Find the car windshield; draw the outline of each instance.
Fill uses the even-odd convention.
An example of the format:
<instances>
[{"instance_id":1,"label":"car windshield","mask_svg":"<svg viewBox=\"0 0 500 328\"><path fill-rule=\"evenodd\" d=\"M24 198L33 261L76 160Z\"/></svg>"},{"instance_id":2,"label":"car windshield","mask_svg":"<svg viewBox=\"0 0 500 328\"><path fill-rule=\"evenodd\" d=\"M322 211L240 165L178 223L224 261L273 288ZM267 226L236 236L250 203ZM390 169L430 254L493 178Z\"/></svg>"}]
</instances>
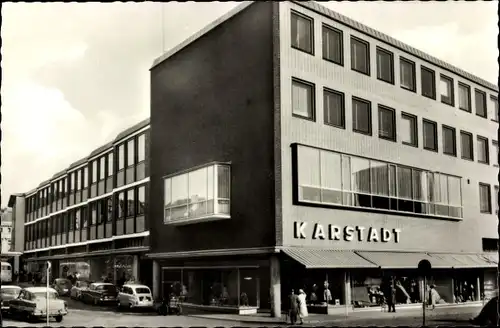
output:
<instances>
[{"instance_id":1,"label":"car windshield","mask_svg":"<svg viewBox=\"0 0 500 328\"><path fill-rule=\"evenodd\" d=\"M85 281L80 281L79 283L79 287L83 288L84 287L88 287L89 285L89 283Z\"/></svg>"},{"instance_id":2,"label":"car windshield","mask_svg":"<svg viewBox=\"0 0 500 328\"><path fill-rule=\"evenodd\" d=\"M150 292L149 288L141 287L135 289L137 294L149 294Z\"/></svg>"},{"instance_id":3,"label":"car windshield","mask_svg":"<svg viewBox=\"0 0 500 328\"><path fill-rule=\"evenodd\" d=\"M114 292L116 291L116 287L113 285L99 285L101 286L97 286L97 290L107 291L110 292Z\"/></svg>"},{"instance_id":4,"label":"car windshield","mask_svg":"<svg viewBox=\"0 0 500 328\"><path fill-rule=\"evenodd\" d=\"M21 289L19 288L2 288L1 290L1 294L4 295L12 295L16 296L19 295Z\"/></svg>"},{"instance_id":5,"label":"car windshield","mask_svg":"<svg viewBox=\"0 0 500 328\"><path fill-rule=\"evenodd\" d=\"M56 282L57 285L62 286L67 286L65 287L71 286L71 282L69 280L65 279L57 279Z\"/></svg>"},{"instance_id":6,"label":"car windshield","mask_svg":"<svg viewBox=\"0 0 500 328\"><path fill-rule=\"evenodd\" d=\"M47 292L41 292L43 291L39 292L33 293L35 297L35 298L40 299L46 299L47 295ZM57 299L57 297L56 293L52 292L49 292L49 299Z\"/></svg>"}]
</instances>

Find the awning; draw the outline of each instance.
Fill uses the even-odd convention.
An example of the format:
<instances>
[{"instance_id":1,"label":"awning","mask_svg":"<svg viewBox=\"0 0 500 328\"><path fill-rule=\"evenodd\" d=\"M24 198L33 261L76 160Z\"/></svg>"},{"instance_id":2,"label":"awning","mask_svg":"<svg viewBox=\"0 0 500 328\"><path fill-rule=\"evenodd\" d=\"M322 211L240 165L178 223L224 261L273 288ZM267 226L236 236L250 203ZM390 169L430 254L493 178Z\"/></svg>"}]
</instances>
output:
<instances>
[{"instance_id":1,"label":"awning","mask_svg":"<svg viewBox=\"0 0 500 328\"><path fill-rule=\"evenodd\" d=\"M496 252L491 252L487 253L484 253L480 255L484 258L489 262L495 265L495 266L498 265L499 261L499 254Z\"/></svg>"},{"instance_id":2,"label":"awning","mask_svg":"<svg viewBox=\"0 0 500 328\"><path fill-rule=\"evenodd\" d=\"M438 258L443 261L449 263L452 268L484 268L491 267L497 265L489 262L478 254L467 254L451 253L453 254L447 253L428 253L433 258Z\"/></svg>"},{"instance_id":3,"label":"awning","mask_svg":"<svg viewBox=\"0 0 500 328\"><path fill-rule=\"evenodd\" d=\"M296 248L289 247L281 250L287 255L296 261L302 264L309 269L321 269L344 268L376 268L377 266L364 259L352 251L348 251L329 249Z\"/></svg>"},{"instance_id":4,"label":"awning","mask_svg":"<svg viewBox=\"0 0 500 328\"><path fill-rule=\"evenodd\" d=\"M376 251L357 251L358 254L367 260L375 264L382 269L417 269L420 261L424 259L428 260L431 264L432 268L451 268L452 266L448 263L438 258L434 258L423 252L398 252Z\"/></svg>"}]
</instances>

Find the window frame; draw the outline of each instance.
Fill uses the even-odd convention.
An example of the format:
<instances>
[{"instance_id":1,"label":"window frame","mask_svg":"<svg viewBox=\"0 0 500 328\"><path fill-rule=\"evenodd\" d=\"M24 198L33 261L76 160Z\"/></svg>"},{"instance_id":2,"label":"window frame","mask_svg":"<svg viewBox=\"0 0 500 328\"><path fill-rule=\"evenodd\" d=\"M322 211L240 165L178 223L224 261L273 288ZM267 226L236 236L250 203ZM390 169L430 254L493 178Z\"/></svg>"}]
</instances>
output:
<instances>
[{"instance_id":1,"label":"window frame","mask_svg":"<svg viewBox=\"0 0 500 328\"><path fill-rule=\"evenodd\" d=\"M372 136L373 129L372 124L372 106L371 101L361 98L353 96L351 101L352 107L352 129L353 132L369 136ZM364 131L360 130L355 127L354 112L354 103L355 101L367 104L368 106L368 121L369 125L368 127L369 131Z\"/></svg>"},{"instance_id":2,"label":"window frame","mask_svg":"<svg viewBox=\"0 0 500 328\"><path fill-rule=\"evenodd\" d=\"M492 119L491 117L491 121L499 123L499 118L500 114L498 116L496 112L496 107L497 109L499 105L498 102L498 97L494 95L490 95L490 101L492 101L496 103L497 105L495 106L494 104ZM500 113L500 111L498 112Z\"/></svg>"},{"instance_id":3,"label":"window frame","mask_svg":"<svg viewBox=\"0 0 500 328\"><path fill-rule=\"evenodd\" d=\"M489 165L490 163L489 146L489 142L488 138L478 135L476 137L476 141L478 144L478 151L479 149L479 142L480 140L485 142L486 147L485 152L486 157L486 161L482 161L480 158L479 153L478 154L478 163Z\"/></svg>"},{"instance_id":4,"label":"window frame","mask_svg":"<svg viewBox=\"0 0 500 328\"><path fill-rule=\"evenodd\" d=\"M492 140L492 147L497 149L495 156L496 154L496 158L493 162L493 166L498 167L499 165L499 156L500 152L499 151L500 149L498 148L499 146L499 144L497 140Z\"/></svg>"},{"instance_id":5,"label":"window frame","mask_svg":"<svg viewBox=\"0 0 500 328\"><path fill-rule=\"evenodd\" d=\"M440 102L447 105L454 107L455 107L455 97L454 82L453 78L448 76L444 74L440 74L440 80L438 81L444 80L449 82L451 86L450 93L450 102L447 102L443 97L442 93L440 91Z\"/></svg>"},{"instance_id":6,"label":"window frame","mask_svg":"<svg viewBox=\"0 0 500 328\"><path fill-rule=\"evenodd\" d=\"M470 113L472 113L472 106L471 91L471 87L468 85L459 81L458 84L459 97L458 102L459 102L459 106L458 106L460 110ZM467 90L467 94L468 110L467 108L463 108L460 103L460 90L463 89Z\"/></svg>"},{"instance_id":7,"label":"window frame","mask_svg":"<svg viewBox=\"0 0 500 328\"><path fill-rule=\"evenodd\" d=\"M136 137L136 147L135 145L136 151L136 165L138 164L146 161L146 132L139 134ZM144 158L141 159L139 155L141 154L140 148L140 143L139 141L142 136L144 139L144 148L142 154L143 152Z\"/></svg>"},{"instance_id":8,"label":"window frame","mask_svg":"<svg viewBox=\"0 0 500 328\"><path fill-rule=\"evenodd\" d=\"M461 159L472 161L474 161L474 139L473 134L467 131L461 130L460 131L461 155ZM470 137L470 148L471 158L464 157L464 153L463 150L464 148L462 142L462 135L468 135L466 136Z\"/></svg>"},{"instance_id":9,"label":"window frame","mask_svg":"<svg viewBox=\"0 0 500 328\"><path fill-rule=\"evenodd\" d=\"M492 185L480 182L479 183L479 207L480 213L485 214L492 214L491 190L491 186ZM482 210L481 205L481 188L487 188L488 194L488 210Z\"/></svg>"},{"instance_id":10,"label":"window frame","mask_svg":"<svg viewBox=\"0 0 500 328\"><path fill-rule=\"evenodd\" d=\"M420 76L421 80L421 95L430 99L436 100L436 76L435 71L421 64L420 69L421 67L421 72ZM431 74L432 78L432 84L431 82L432 90L432 95L426 95L424 92L424 79L421 77L425 75L421 73L425 71Z\"/></svg>"},{"instance_id":11,"label":"window frame","mask_svg":"<svg viewBox=\"0 0 500 328\"><path fill-rule=\"evenodd\" d=\"M317 121L316 120L316 86L314 83L303 80L298 78L292 77L291 86L292 87L291 94L292 112L292 116L298 118L313 122ZM312 98L311 105L312 106L311 113L311 117L307 117L297 114L294 111L293 94L294 83L303 84L301 85L307 86L310 88L311 92L311 100Z\"/></svg>"},{"instance_id":12,"label":"window frame","mask_svg":"<svg viewBox=\"0 0 500 328\"><path fill-rule=\"evenodd\" d=\"M351 35L350 38L350 42L351 64L351 70L367 76L371 76L370 49L370 43L355 36ZM366 72L365 72L354 67L354 62L355 64L353 53L353 41L361 44L365 46L366 48Z\"/></svg>"},{"instance_id":13,"label":"window frame","mask_svg":"<svg viewBox=\"0 0 500 328\"><path fill-rule=\"evenodd\" d=\"M314 56L315 54L314 26L314 19L297 11L293 10L291 10L290 15L290 34L291 38L290 42L292 48ZM295 46L293 41L294 39L292 26L293 22L292 18L294 17L292 16L296 16L309 22L310 33L311 39L311 50L310 52L296 45Z\"/></svg>"},{"instance_id":14,"label":"window frame","mask_svg":"<svg viewBox=\"0 0 500 328\"><path fill-rule=\"evenodd\" d=\"M403 119L404 117L412 119L414 124L414 130L413 132L415 140L415 144L410 143L403 141L402 140L402 144L418 148L419 143L418 132L418 117L415 115L409 113L403 112L401 112L401 118Z\"/></svg>"},{"instance_id":15,"label":"window frame","mask_svg":"<svg viewBox=\"0 0 500 328\"><path fill-rule=\"evenodd\" d=\"M400 56L400 79L399 83L401 88L405 90L410 91L416 93L416 64L415 62L404 57ZM403 85L402 82L402 63L405 63L410 65L411 67L412 77L412 83L413 87L408 87Z\"/></svg>"},{"instance_id":16,"label":"window frame","mask_svg":"<svg viewBox=\"0 0 500 328\"><path fill-rule=\"evenodd\" d=\"M442 127L442 140L443 154L455 157L457 157L457 151L456 128L446 125L443 124ZM446 150L445 144L446 140L444 131L447 130L453 132L453 140L452 138L453 146L453 151L452 153L448 153Z\"/></svg>"},{"instance_id":17,"label":"window frame","mask_svg":"<svg viewBox=\"0 0 500 328\"><path fill-rule=\"evenodd\" d=\"M393 108L384 105L378 104L378 137L381 139L390 141L395 142L397 142L397 131L396 114L396 110ZM391 113L391 117L392 123L391 121L393 131L392 136L389 137L381 135L381 127L380 129L381 119L380 121L381 116L380 113L384 111L389 112Z\"/></svg>"},{"instance_id":18,"label":"window frame","mask_svg":"<svg viewBox=\"0 0 500 328\"><path fill-rule=\"evenodd\" d=\"M378 46L376 46L376 58L377 76L377 80L385 82L394 85L395 81L394 74L394 56L393 52L390 51ZM379 63L378 58L380 54L389 56L390 62L390 69L389 73L390 75L390 79L388 80L384 79L383 77L379 76Z\"/></svg>"},{"instance_id":19,"label":"window frame","mask_svg":"<svg viewBox=\"0 0 500 328\"><path fill-rule=\"evenodd\" d=\"M343 31L339 29L333 27L327 24L323 23L322 26L321 33L322 31L322 55L323 59L329 62L342 66L344 66L344 38ZM324 40L325 30L327 30L330 32L336 33L339 35L340 41L340 61L338 61L338 62L333 59L326 57L325 52L325 45Z\"/></svg>"},{"instance_id":20,"label":"window frame","mask_svg":"<svg viewBox=\"0 0 500 328\"><path fill-rule=\"evenodd\" d=\"M423 149L426 150L435 152L439 152L439 144L437 126L437 122L427 119L423 118L422 121L423 145ZM434 149L432 148L427 147L426 144L425 139L426 141L425 132L425 128L426 124L430 124L434 126L434 136L435 134L434 143Z\"/></svg>"},{"instance_id":21,"label":"window frame","mask_svg":"<svg viewBox=\"0 0 500 328\"><path fill-rule=\"evenodd\" d=\"M494 204L495 206L495 214L498 214L499 210L499 203L498 199L499 191L500 190L498 185L496 185L493 187L493 191L494 201L492 205Z\"/></svg>"},{"instance_id":22,"label":"window frame","mask_svg":"<svg viewBox=\"0 0 500 328\"><path fill-rule=\"evenodd\" d=\"M476 88L474 88L474 100L475 114L480 117L487 119L488 117L488 108L487 97L486 92ZM477 103L477 97L479 93L482 96L483 100L484 111L484 115L479 114L477 108L478 108Z\"/></svg>"},{"instance_id":23,"label":"window frame","mask_svg":"<svg viewBox=\"0 0 500 328\"><path fill-rule=\"evenodd\" d=\"M346 110L345 105L345 94L342 92L338 91L325 87L323 89L323 123L326 125L338 128L345 129L346 127L346 119L345 114ZM326 110L325 99L327 94L332 94L336 96L340 96L341 100L341 121L342 121L341 125L330 123L326 121Z\"/></svg>"}]
</instances>

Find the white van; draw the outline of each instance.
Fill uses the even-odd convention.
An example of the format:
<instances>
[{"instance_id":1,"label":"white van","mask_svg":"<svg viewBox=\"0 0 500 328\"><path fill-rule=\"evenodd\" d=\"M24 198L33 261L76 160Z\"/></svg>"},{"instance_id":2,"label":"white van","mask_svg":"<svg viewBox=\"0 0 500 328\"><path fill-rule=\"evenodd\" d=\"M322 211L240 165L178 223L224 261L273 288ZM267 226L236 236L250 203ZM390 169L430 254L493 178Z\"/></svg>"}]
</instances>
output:
<instances>
[{"instance_id":1,"label":"white van","mask_svg":"<svg viewBox=\"0 0 500 328\"><path fill-rule=\"evenodd\" d=\"M8 283L12 282L12 266L7 262L1 262L1 282L4 283Z\"/></svg>"}]
</instances>

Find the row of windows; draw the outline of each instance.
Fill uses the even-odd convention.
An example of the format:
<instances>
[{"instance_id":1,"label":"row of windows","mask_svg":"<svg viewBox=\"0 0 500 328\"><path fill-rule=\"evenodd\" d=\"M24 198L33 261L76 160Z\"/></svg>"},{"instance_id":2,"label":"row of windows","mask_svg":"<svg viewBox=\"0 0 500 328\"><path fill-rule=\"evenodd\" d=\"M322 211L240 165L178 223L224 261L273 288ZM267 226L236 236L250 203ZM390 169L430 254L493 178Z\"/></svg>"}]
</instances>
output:
<instances>
[{"instance_id":1,"label":"row of windows","mask_svg":"<svg viewBox=\"0 0 500 328\"><path fill-rule=\"evenodd\" d=\"M113 176L114 168L114 164L119 169L115 170L119 173L123 168L141 164L145 161L145 134L143 133L128 140L117 147L118 159L115 164L113 152L101 156L91 161L88 166L79 169L69 173L67 178L61 179L52 183L47 187L40 190L33 196L27 198L26 209L27 214L39 211L38 216L47 216L50 212L62 210L67 204L63 203L69 196L75 194L79 191L86 190L89 186L89 177L92 185ZM75 199L69 200L69 206L86 200L87 194L80 195L75 195ZM143 178L144 174L137 174L137 178ZM117 187L124 185L117 180Z\"/></svg>"},{"instance_id":2,"label":"row of windows","mask_svg":"<svg viewBox=\"0 0 500 328\"><path fill-rule=\"evenodd\" d=\"M78 208L70 210L65 213L54 216L42 221L34 223L25 227L27 249L31 249L56 245L60 245L59 241L64 240L63 244L103 238L111 237L113 233L113 222L115 226L115 235L119 235L135 233L145 231L145 220L144 216L146 208L146 186L140 186L128 189L115 195L115 215L113 215L113 197L107 197ZM38 245L39 242L44 245Z\"/></svg>"},{"instance_id":3,"label":"row of windows","mask_svg":"<svg viewBox=\"0 0 500 328\"><path fill-rule=\"evenodd\" d=\"M297 79L292 79L292 112L294 116L314 121L316 120L315 95L315 84ZM323 94L323 118L324 124L345 129L345 98L344 93L324 87ZM370 101L356 97L352 97L352 128L354 132L372 135L372 106ZM387 140L396 141L396 111L392 108L378 104L378 129L379 137ZM401 119L400 136L402 143L413 146L418 148L418 122L417 116L406 113L402 113ZM423 118L423 149L437 152L439 148L438 143L437 123ZM457 156L456 137L456 131L453 127L442 125L443 154ZM471 133L460 130L462 158L474 161L473 150L473 137ZM477 135L478 162L489 164L489 142L487 138ZM498 143L493 141L494 148L496 146L498 160ZM495 159L494 164L499 163Z\"/></svg>"},{"instance_id":4,"label":"row of windows","mask_svg":"<svg viewBox=\"0 0 500 328\"><path fill-rule=\"evenodd\" d=\"M291 46L307 53L314 55L314 23L312 18L292 11L291 16ZM323 59L344 66L343 50L343 31L324 24L322 28L322 41ZM350 40L351 64L351 70L370 76L370 45L367 41L351 36ZM391 51L376 46L376 71L377 79L391 84L395 84L394 75L394 55ZM399 60L400 68L400 87L416 93L416 66L415 62L400 56ZM423 96L436 100L436 75L435 71L420 64L421 78L421 92ZM453 78L440 73L439 82L440 102L455 107L455 94ZM487 93L478 89L474 89L474 102L476 113L479 117L487 118L488 114ZM472 113L471 89L469 85L459 82L459 108ZM492 119L498 122L499 115L498 100L493 94L489 98L491 108L494 112Z\"/></svg>"},{"instance_id":5,"label":"row of windows","mask_svg":"<svg viewBox=\"0 0 500 328\"><path fill-rule=\"evenodd\" d=\"M298 201L302 202L351 207L361 207L402 212L410 212L423 215L441 216L459 218L463 217L462 204L462 187L461 178L441 173L431 172L416 168L329 151L298 145L296 159Z\"/></svg>"},{"instance_id":6,"label":"row of windows","mask_svg":"<svg viewBox=\"0 0 500 328\"><path fill-rule=\"evenodd\" d=\"M479 195L480 211L481 213L490 214L492 213L491 190L491 185L482 183L479 183ZM498 186L494 186L494 196L495 208L495 213L498 214L499 208L498 198L499 194L499 188Z\"/></svg>"}]
</instances>

